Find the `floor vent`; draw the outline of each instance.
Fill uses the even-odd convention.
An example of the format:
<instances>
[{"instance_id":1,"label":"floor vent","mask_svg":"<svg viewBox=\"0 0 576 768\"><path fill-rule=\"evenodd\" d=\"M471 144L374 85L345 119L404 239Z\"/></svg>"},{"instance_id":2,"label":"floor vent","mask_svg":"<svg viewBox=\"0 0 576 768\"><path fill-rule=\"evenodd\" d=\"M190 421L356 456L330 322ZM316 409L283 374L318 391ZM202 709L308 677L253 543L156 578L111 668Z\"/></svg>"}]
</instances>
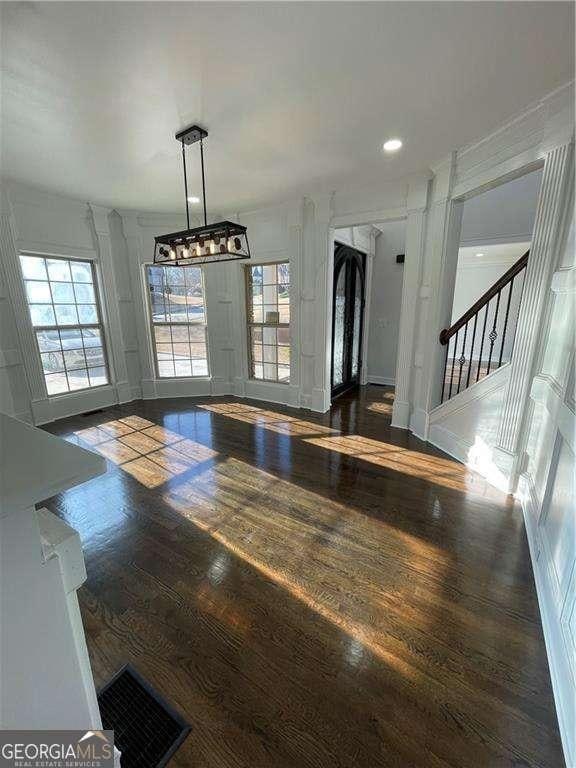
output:
<instances>
[{"instance_id":1,"label":"floor vent","mask_svg":"<svg viewBox=\"0 0 576 768\"><path fill-rule=\"evenodd\" d=\"M80 415L83 417L88 417L97 414L103 413L103 409L97 409L86 412L85 412Z\"/></svg>"},{"instance_id":2,"label":"floor vent","mask_svg":"<svg viewBox=\"0 0 576 768\"><path fill-rule=\"evenodd\" d=\"M122 768L159 768L166 765L171 757L189 734L190 727L182 718L139 674L131 665L126 665L99 691L98 698L103 728L114 730L114 744L122 754L121 761Z\"/></svg>"}]
</instances>

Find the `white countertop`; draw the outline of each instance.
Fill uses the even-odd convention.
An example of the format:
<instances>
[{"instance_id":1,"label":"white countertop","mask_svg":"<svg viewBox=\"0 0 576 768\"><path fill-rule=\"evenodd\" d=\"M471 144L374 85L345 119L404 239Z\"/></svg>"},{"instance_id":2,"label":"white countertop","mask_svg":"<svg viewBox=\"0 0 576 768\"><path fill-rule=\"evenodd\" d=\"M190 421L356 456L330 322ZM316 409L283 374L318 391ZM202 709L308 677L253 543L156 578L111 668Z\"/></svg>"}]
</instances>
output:
<instances>
[{"instance_id":1,"label":"white countertop","mask_svg":"<svg viewBox=\"0 0 576 768\"><path fill-rule=\"evenodd\" d=\"M28 508L60 492L80 484L105 472L106 468L105 458L5 414L0 413L0 517L21 509Z\"/></svg>"}]
</instances>

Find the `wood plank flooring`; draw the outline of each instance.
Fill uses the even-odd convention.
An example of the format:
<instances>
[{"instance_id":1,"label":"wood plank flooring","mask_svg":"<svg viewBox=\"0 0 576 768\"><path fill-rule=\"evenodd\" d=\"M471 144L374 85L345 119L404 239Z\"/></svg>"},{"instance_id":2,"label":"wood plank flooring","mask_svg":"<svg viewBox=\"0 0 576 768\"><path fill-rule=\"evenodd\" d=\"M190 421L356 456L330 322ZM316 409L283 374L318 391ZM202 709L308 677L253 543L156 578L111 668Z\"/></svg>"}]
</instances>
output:
<instances>
[{"instance_id":1,"label":"wood plank flooring","mask_svg":"<svg viewBox=\"0 0 576 768\"><path fill-rule=\"evenodd\" d=\"M108 474L48 501L47 506L75 527L82 537L88 577L79 594L96 684L102 684L123 664L130 661L190 721L193 731L170 765L194 768L501 768L560 768L563 762L533 579L521 511L507 498L447 456L390 425L393 392L380 386L339 399L329 414L321 415L235 398L141 401L52 424L49 430L107 457Z\"/></svg>"}]
</instances>

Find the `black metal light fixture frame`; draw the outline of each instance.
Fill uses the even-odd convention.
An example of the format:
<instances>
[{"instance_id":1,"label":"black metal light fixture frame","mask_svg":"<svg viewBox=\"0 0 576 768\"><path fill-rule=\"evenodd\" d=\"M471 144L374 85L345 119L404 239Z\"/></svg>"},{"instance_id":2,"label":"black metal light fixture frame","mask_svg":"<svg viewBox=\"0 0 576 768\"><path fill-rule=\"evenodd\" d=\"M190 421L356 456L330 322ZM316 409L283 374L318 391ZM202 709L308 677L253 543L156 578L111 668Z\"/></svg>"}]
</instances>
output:
<instances>
[{"instance_id":1,"label":"black metal light fixture frame","mask_svg":"<svg viewBox=\"0 0 576 768\"><path fill-rule=\"evenodd\" d=\"M208 135L206 130L194 125L176 134L176 138L182 145L182 150L187 226L184 230L155 237L154 264L165 264L173 266L184 266L232 261L251 258L246 227L228 220L208 224L207 219L203 141ZM200 142L204 220L204 225L190 229L190 223L185 146Z\"/></svg>"}]
</instances>

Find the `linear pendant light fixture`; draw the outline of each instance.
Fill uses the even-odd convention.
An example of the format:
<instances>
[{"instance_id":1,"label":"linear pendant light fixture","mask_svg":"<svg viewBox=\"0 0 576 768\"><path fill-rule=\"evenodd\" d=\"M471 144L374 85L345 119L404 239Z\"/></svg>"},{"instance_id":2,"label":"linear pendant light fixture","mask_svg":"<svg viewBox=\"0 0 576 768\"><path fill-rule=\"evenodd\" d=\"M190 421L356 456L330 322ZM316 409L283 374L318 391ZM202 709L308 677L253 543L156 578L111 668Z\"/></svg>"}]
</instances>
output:
<instances>
[{"instance_id":1,"label":"linear pendant light fixture","mask_svg":"<svg viewBox=\"0 0 576 768\"><path fill-rule=\"evenodd\" d=\"M211 224L207 223L203 141L208 135L206 130L194 125L176 134L175 139L182 143L182 153L186 207L187 229L155 237L154 263L175 266L185 266L211 263L250 258L250 251L245 227L231 221L222 221ZM204 225L190 229L190 222L186 162L186 145L200 142L204 220Z\"/></svg>"}]
</instances>

